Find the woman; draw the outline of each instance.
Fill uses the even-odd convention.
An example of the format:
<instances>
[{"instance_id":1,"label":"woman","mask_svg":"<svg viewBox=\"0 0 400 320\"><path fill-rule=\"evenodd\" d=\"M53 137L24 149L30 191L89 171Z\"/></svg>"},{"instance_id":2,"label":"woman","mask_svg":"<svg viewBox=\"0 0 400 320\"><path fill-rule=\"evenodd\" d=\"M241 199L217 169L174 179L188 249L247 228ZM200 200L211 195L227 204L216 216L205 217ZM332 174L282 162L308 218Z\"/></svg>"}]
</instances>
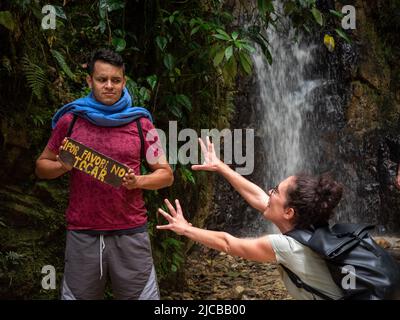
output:
<instances>
[{"instance_id":1,"label":"woman","mask_svg":"<svg viewBox=\"0 0 400 320\"><path fill-rule=\"evenodd\" d=\"M262 212L264 217L272 222L278 227L282 234L272 234L253 239L239 239L225 232L213 231L197 228L185 220L179 201L175 200L176 210L167 199L165 200L169 213L160 208L159 211L170 224L158 226L157 229L170 230L187 237L208 247L247 259L262 262L275 262L283 265L296 274L303 282L334 299L340 299L343 295L341 289L335 284L323 259L310 249L294 239L283 234L296 227L301 228L326 224L331 216L342 195L342 187L328 176L313 177L304 175L292 176L288 177L275 187L266 192L231 169L216 157L213 145L207 136L207 148L200 138L199 142L205 158L204 164L191 166L193 170L203 170L219 172L241 195L252 207ZM291 281L286 273L280 266L279 269L282 279L290 295L296 299L321 299L320 297L297 287Z\"/></svg>"}]
</instances>

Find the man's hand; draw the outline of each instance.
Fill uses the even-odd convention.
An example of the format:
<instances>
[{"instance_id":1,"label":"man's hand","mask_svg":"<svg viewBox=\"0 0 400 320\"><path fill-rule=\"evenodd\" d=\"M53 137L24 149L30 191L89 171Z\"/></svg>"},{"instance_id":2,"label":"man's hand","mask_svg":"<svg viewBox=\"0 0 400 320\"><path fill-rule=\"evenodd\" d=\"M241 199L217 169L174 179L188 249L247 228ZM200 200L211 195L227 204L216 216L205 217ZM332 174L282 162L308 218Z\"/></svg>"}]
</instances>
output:
<instances>
[{"instance_id":1,"label":"man's hand","mask_svg":"<svg viewBox=\"0 0 400 320\"><path fill-rule=\"evenodd\" d=\"M124 175L122 186L126 187L129 191L130 190L137 188L140 188L139 183L139 177L135 175L133 170L131 169L129 169L125 176Z\"/></svg>"},{"instance_id":2,"label":"man's hand","mask_svg":"<svg viewBox=\"0 0 400 320\"><path fill-rule=\"evenodd\" d=\"M170 213L171 214L169 214L160 208L158 210L165 218L169 223L168 225L159 225L155 228L165 230L171 230L180 235L184 235L186 230L191 226L191 223L187 222L183 215L183 213L178 199L175 200L176 207L176 211L175 209L170 202L166 199L164 200L167 206Z\"/></svg>"},{"instance_id":3,"label":"man's hand","mask_svg":"<svg viewBox=\"0 0 400 320\"><path fill-rule=\"evenodd\" d=\"M192 170L199 170L214 171L218 171L222 163L222 162L216 155L213 142L212 144L208 136L207 137L207 148L200 137L199 142L205 159L204 163L201 165L192 165Z\"/></svg>"},{"instance_id":4,"label":"man's hand","mask_svg":"<svg viewBox=\"0 0 400 320\"><path fill-rule=\"evenodd\" d=\"M56 155L56 160L60 163L62 168L67 172L72 170L73 166L67 164L60 159L59 155ZM63 150L65 145L67 141L67 138L64 138L60 147L59 148L59 153Z\"/></svg>"}]
</instances>

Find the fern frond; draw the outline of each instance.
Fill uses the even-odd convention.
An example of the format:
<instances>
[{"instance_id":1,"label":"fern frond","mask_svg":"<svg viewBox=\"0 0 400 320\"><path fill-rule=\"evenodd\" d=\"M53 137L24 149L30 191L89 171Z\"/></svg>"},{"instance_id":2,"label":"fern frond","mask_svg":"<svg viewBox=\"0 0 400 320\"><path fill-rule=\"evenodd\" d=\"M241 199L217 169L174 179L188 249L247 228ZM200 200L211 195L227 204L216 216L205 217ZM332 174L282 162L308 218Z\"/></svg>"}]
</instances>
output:
<instances>
[{"instance_id":1,"label":"fern frond","mask_svg":"<svg viewBox=\"0 0 400 320\"><path fill-rule=\"evenodd\" d=\"M54 50L50 50L54 58L55 58L59 65L68 77L72 79L73 80L75 80L75 76L67 64L62 54L58 51Z\"/></svg>"},{"instance_id":2,"label":"fern frond","mask_svg":"<svg viewBox=\"0 0 400 320\"><path fill-rule=\"evenodd\" d=\"M44 88L48 82L46 74L43 69L39 66L33 63L26 57L26 56L22 58L22 67L29 86L32 90L33 94L35 94L39 100L42 98L42 93Z\"/></svg>"}]
</instances>

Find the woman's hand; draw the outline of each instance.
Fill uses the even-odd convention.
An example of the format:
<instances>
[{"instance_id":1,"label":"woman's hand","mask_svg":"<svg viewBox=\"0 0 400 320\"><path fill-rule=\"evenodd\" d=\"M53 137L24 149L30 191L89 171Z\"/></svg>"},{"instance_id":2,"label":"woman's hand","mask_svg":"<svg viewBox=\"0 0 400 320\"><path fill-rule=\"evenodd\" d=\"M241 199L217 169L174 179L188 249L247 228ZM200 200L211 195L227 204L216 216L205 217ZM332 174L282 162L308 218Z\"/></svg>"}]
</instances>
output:
<instances>
[{"instance_id":1,"label":"woman's hand","mask_svg":"<svg viewBox=\"0 0 400 320\"><path fill-rule=\"evenodd\" d=\"M220 167L223 163L216 155L213 142L211 143L209 138L208 135L206 139L207 141L207 148L200 137L199 139L199 143L201 147L205 160L203 164L201 165L192 165L192 170L199 170L214 171L218 171Z\"/></svg>"},{"instance_id":2,"label":"woman's hand","mask_svg":"<svg viewBox=\"0 0 400 320\"><path fill-rule=\"evenodd\" d=\"M186 231L191 225L189 222L187 222L183 215L183 213L178 199L175 200L176 207L176 211L175 209L170 202L166 199L164 200L167 206L170 213L171 214L169 214L160 208L158 210L165 218L169 223L168 225L159 225L155 228L165 230L170 230L180 235L184 235Z\"/></svg>"}]
</instances>

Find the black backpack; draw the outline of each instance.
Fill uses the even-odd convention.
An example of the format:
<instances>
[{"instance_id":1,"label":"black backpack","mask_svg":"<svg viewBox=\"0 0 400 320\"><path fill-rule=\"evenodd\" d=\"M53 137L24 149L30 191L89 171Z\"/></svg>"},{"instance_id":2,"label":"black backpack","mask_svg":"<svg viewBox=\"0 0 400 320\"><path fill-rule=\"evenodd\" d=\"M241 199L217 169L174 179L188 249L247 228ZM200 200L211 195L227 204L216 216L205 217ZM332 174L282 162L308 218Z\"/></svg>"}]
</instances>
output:
<instances>
[{"instance_id":1,"label":"black backpack","mask_svg":"<svg viewBox=\"0 0 400 320\"><path fill-rule=\"evenodd\" d=\"M342 299L367 300L400 299L400 267L393 257L373 240L368 232L375 227L371 225L351 224L342 223L344 224L336 224L331 227L327 225L315 229L311 228L306 230L300 229L295 229L284 234L289 236L316 252L324 258L334 281L343 291L344 295ZM287 273L291 280L297 287L302 288L326 300L334 300L303 282L298 276L285 266L281 265ZM347 281L349 276L354 277L353 285L349 286Z\"/></svg>"}]
</instances>

